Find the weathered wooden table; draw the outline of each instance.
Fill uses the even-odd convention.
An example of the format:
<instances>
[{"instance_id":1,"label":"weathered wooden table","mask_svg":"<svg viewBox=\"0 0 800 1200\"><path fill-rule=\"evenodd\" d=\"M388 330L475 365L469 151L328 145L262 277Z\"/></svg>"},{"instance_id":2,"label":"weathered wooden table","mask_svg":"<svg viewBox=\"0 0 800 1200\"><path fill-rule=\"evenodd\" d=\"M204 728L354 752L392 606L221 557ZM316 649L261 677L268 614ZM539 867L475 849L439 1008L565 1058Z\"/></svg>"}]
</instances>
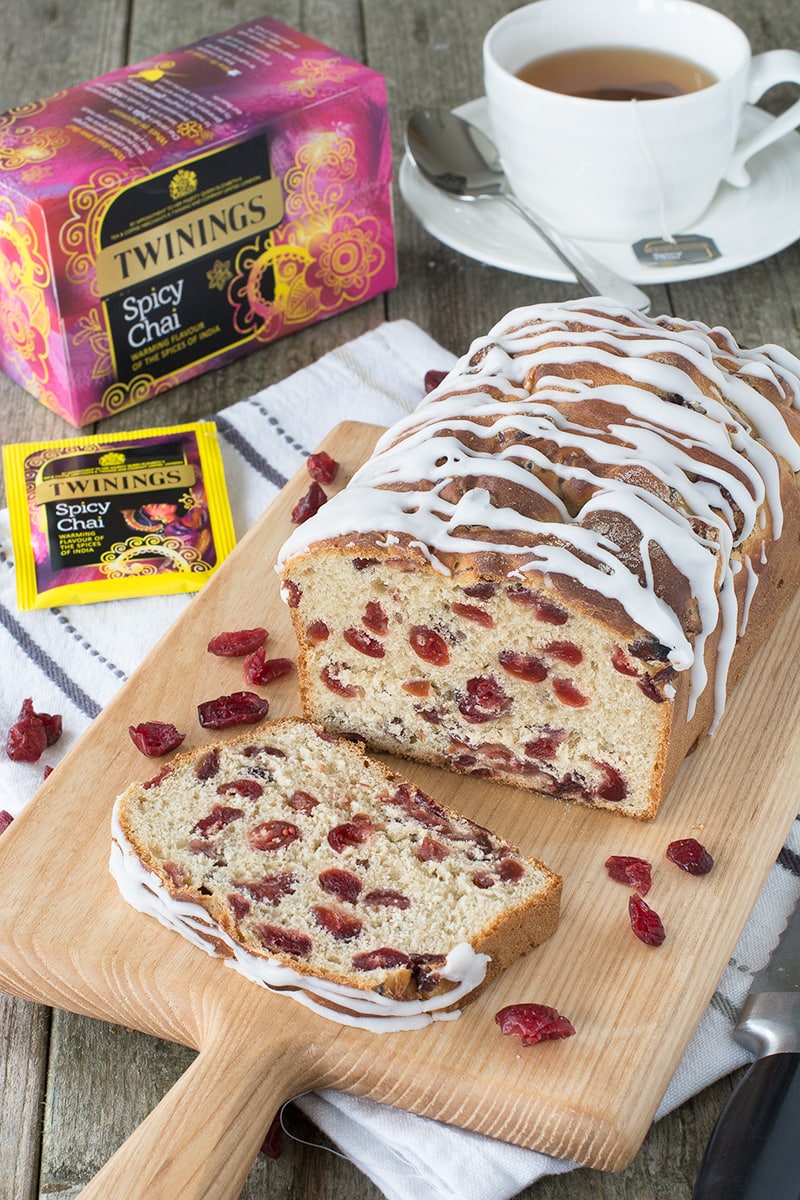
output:
<instances>
[{"instance_id":1,"label":"weathered wooden table","mask_svg":"<svg viewBox=\"0 0 800 1200\"><path fill-rule=\"evenodd\" d=\"M481 41L484 30L511 5L507 0L311 0L222 0L170 0L80 0L61 6L38 0L4 0L0 111L268 12L386 74L396 163L401 159L403 121L414 102L457 105L482 93ZM0 995L0 1200L75 1196L185 1069L192 1052L123 1029ZM400 280L396 290L109 420L104 427L126 429L202 418L275 381L386 319L409 318L455 352L515 305L579 295L575 286L496 270L451 251L428 236L398 196L396 208ZM586 1170L540 1182L522 1193L524 1200L623 1200L688 1200L706 1141L736 1077L715 1084L654 1127L633 1164L617 1176ZM671 312L729 326L745 344L773 341L800 351L796 297L800 287L800 244L795 244L776 256L731 273L650 288L654 312ZM289 1139L279 1161L258 1158L242 1194L244 1200L301 1198L378 1200L381 1192L349 1162L328 1152L322 1136L295 1109L286 1118L292 1131L316 1146ZM710 0L744 26L756 51L798 43L793 0ZM4 442L71 436L71 428L0 375L0 420Z\"/></svg>"}]
</instances>

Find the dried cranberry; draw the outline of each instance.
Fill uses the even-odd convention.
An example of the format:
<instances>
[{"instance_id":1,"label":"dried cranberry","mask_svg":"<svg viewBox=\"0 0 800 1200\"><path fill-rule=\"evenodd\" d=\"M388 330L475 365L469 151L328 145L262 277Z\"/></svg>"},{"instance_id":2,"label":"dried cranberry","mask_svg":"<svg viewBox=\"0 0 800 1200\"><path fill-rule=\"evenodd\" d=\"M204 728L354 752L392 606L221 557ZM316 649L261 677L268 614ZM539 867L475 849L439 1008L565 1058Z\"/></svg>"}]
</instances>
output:
<instances>
[{"instance_id":1,"label":"dried cranberry","mask_svg":"<svg viewBox=\"0 0 800 1200\"><path fill-rule=\"evenodd\" d=\"M543 622L558 625L565 624L569 617L569 612L560 605L539 593L535 592L528 588L519 585L507 589L508 599L531 609L535 618Z\"/></svg>"},{"instance_id":2,"label":"dried cranberry","mask_svg":"<svg viewBox=\"0 0 800 1200\"><path fill-rule=\"evenodd\" d=\"M307 493L297 502L291 512L291 521L295 524L302 524L316 513L327 502L327 497L323 489L316 480L311 483Z\"/></svg>"},{"instance_id":3,"label":"dried cranberry","mask_svg":"<svg viewBox=\"0 0 800 1200\"><path fill-rule=\"evenodd\" d=\"M312 478L321 484L329 484L333 482L338 472L339 463L335 460L325 451L320 451L309 455L306 461L306 467Z\"/></svg>"},{"instance_id":4,"label":"dried cranberry","mask_svg":"<svg viewBox=\"0 0 800 1200\"><path fill-rule=\"evenodd\" d=\"M568 641L553 641L542 647L543 653L573 666L577 665L583 660L583 652L574 642Z\"/></svg>"},{"instance_id":5,"label":"dried cranberry","mask_svg":"<svg viewBox=\"0 0 800 1200\"><path fill-rule=\"evenodd\" d=\"M13 816L6 810L0 810L0 834L4 832L13 821Z\"/></svg>"},{"instance_id":6,"label":"dried cranberry","mask_svg":"<svg viewBox=\"0 0 800 1200\"><path fill-rule=\"evenodd\" d=\"M473 882L476 887L482 890L487 890L493 887L496 881L494 875L487 871L474 871L471 877Z\"/></svg>"},{"instance_id":7,"label":"dried cranberry","mask_svg":"<svg viewBox=\"0 0 800 1200\"><path fill-rule=\"evenodd\" d=\"M27 697L23 702L17 721L30 720L40 721L44 729L47 747L54 745L60 738L62 734L62 715L34 711L32 700Z\"/></svg>"},{"instance_id":8,"label":"dried cranberry","mask_svg":"<svg viewBox=\"0 0 800 1200\"><path fill-rule=\"evenodd\" d=\"M678 866L692 875L704 875L711 871L714 864L713 858L703 845L693 838L675 840L669 844L666 851L667 858Z\"/></svg>"},{"instance_id":9,"label":"dried cranberry","mask_svg":"<svg viewBox=\"0 0 800 1200\"><path fill-rule=\"evenodd\" d=\"M424 380L424 388L426 393L430 392L440 385L447 376L448 372L443 370L430 369L425 373Z\"/></svg>"},{"instance_id":10,"label":"dried cranberry","mask_svg":"<svg viewBox=\"0 0 800 1200\"><path fill-rule=\"evenodd\" d=\"M179 865L172 861L163 862L162 869L168 878L176 888L181 888L187 883L187 878L183 870Z\"/></svg>"},{"instance_id":11,"label":"dried cranberry","mask_svg":"<svg viewBox=\"0 0 800 1200\"><path fill-rule=\"evenodd\" d=\"M406 895L394 889L383 888L372 890L364 895L363 902L369 907L392 907L404 910L410 907L411 901Z\"/></svg>"},{"instance_id":12,"label":"dried cranberry","mask_svg":"<svg viewBox=\"0 0 800 1200\"><path fill-rule=\"evenodd\" d=\"M504 1035L520 1037L523 1046L527 1047L546 1040L559 1040L575 1035L575 1030L570 1021L551 1006L533 1003L520 1003L504 1007L495 1014L495 1020Z\"/></svg>"},{"instance_id":13,"label":"dried cranberry","mask_svg":"<svg viewBox=\"0 0 800 1200\"><path fill-rule=\"evenodd\" d=\"M399 807L407 816L423 825L446 835L454 833L446 811L426 794L411 784L404 782L384 798L386 803Z\"/></svg>"},{"instance_id":14,"label":"dried cranberry","mask_svg":"<svg viewBox=\"0 0 800 1200\"><path fill-rule=\"evenodd\" d=\"M263 793L263 786L254 779L250 778L243 778L224 783L218 786L217 793L221 795L237 794L243 797L251 799L258 799Z\"/></svg>"},{"instance_id":15,"label":"dried cranberry","mask_svg":"<svg viewBox=\"0 0 800 1200\"><path fill-rule=\"evenodd\" d=\"M362 620L364 625L373 633L383 636L388 632L389 622L388 617L380 603L374 600L367 602Z\"/></svg>"},{"instance_id":16,"label":"dried cranberry","mask_svg":"<svg viewBox=\"0 0 800 1200\"><path fill-rule=\"evenodd\" d=\"M173 724L163 722L152 721L129 727L128 732L136 747L144 754L150 757L155 757L163 755L175 749L182 744L186 737L186 733L180 733Z\"/></svg>"},{"instance_id":17,"label":"dried cranberry","mask_svg":"<svg viewBox=\"0 0 800 1200\"><path fill-rule=\"evenodd\" d=\"M293 672L294 664L290 658L280 658L266 659L264 647L260 647L246 657L243 666L243 673L245 682L258 686L265 686L275 680Z\"/></svg>"},{"instance_id":18,"label":"dried cranberry","mask_svg":"<svg viewBox=\"0 0 800 1200\"><path fill-rule=\"evenodd\" d=\"M256 901L267 902L276 908L284 897L293 894L297 885L297 879L293 872L280 872L260 878L242 882L238 885L250 895Z\"/></svg>"},{"instance_id":19,"label":"dried cranberry","mask_svg":"<svg viewBox=\"0 0 800 1200\"><path fill-rule=\"evenodd\" d=\"M226 728L240 724L252 724L264 719L268 715L269 706L268 701L249 691L240 691L201 703L198 707L198 718L202 727L216 729Z\"/></svg>"},{"instance_id":20,"label":"dried cranberry","mask_svg":"<svg viewBox=\"0 0 800 1200\"><path fill-rule=\"evenodd\" d=\"M512 700L492 675L475 677L466 681L466 693L459 694L457 702L459 710L469 723L483 723L494 719L510 707Z\"/></svg>"},{"instance_id":21,"label":"dried cranberry","mask_svg":"<svg viewBox=\"0 0 800 1200\"><path fill-rule=\"evenodd\" d=\"M470 605L454 601L451 605L451 610L455 615L487 628L494 627L494 619L490 613L478 606Z\"/></svg>"},{"instance_id":22,"label":"dried cranberry","mask_svg":"<svg viewBox=\"0 0 800 1200\"><path fill-rule=\"evenodd\" d=\"M447 665L449 661L449 650L445 641L438 633L426 626L414 625L409 632L409 642L415 653L424 661L437 666Z\"/></svg>"},{"instance_id":23,"label":"dried cranberry","mask_svg":"<svg viewBox=\"0 0 800 1200\"><path fill-rule=\"evenodd\" d=\"M260 851L273 851L285 847L302 837L300 829L293 823L280 820L269 820L252 827L248 833L248 840L252 849Z\"/></svg>"},{"instance_id":24,"label":"dried cranberry","mask_svg":"<svg viewBox=\"0 0 800 1200\"><path fill-rule=\"evenodd\" d=\"M13 762L36 762L47 747L47 736L43 723L36 718L23 718L18 720L10 728L7 735L6 746L7 755Z\"/></svg>"},{"instance_id":25,"label":"dried cranberry","mask_svg":"<svg viewBox=\"0 0 800 1200\"><path fill-rule=\"evenodd\" d=\"M486 581L480 581L480 582L463 588L464 594L472 598L487 600L492 598L496 593L496 584Z\"/></svg>"},{"instance_id":26,"label":"dried cranberry","mask_svg":"<svg viewBox=\"0 0 800 1200\"><path fill-rule=\"evenodd\" d=\"M651 886L651 863L637 856L609 856L604 865L611 879L634 888L642 896L646 895Z\"/></svg>"},{"instance_id":27,"label":"dried cranberry","mask_svg":"<svg viewBox=\"0 0 800 1200\"><path fill-rule=\"evenodd\" d=\"M417 847L417 855L421 861L443 861L451 854L451 850L442 843L426 835Z\"/></svg>"},{"instance_id":28,"label":"dried cranberry","mask_svg":"<svg viewBox=\"0 0 800 1200\"><path fill-rule=\"evenodd\" d=\"M369 951L364 951L352 957L352 965L357 970L369 971L379 969L388 969L406 965L410 962L408 954L390 947L382 947Z\"/></svg>"},{"instance_id":29,"label":"dried cranberry","mask_svg":"<svg viewBox=\"0 0 800 1200\"><path fill-rule=\"evenodd\" d=\"M619 673L633 677L639 674L638 669L631 664L627 658L623 650L619 645L615 645L612 651L611 658L612 665Z\"/></svg>"},{"instance_id":30,"label":"dried cranberry","mask_svg":"<svg viewBox=\"0 0 800 1200\"><path fill-rule=\"evenodd\" d=\"M236 893L228 894L227 900L234 918L237 922L241 922L251 911L251 904L246 898Z\"/></svg>"},{"instance_id":31,"label":"dried cranberry","mask_svg":"<svg viewBox=\"0 0 800 1200\"><path fill-rule=\"evenodd\" d=\"M215 804L210 813L205 817L198 820L192 829L192 833L197 833L204 837L212 836L218 832L233 821L244 817L244 811L238 808Z\"/></svg>"},{"instance_id":32,"label":"dried cranberry","mask_svg":"<svg viewBox=\"0 0 800 1200\"><path fill-rule=\"evenodd\" d=\"M661 919L657 913L647 905L640 895L634 893L629 897L628 908L631 927L635 935L647 945L658 946L664 942L666 935Z\"/></svg>"},{"instance_id":33,"label":"dried cranberry","mask_svg":"<svg viewBox=\"0 0 800 1200\"><path fill-rule=\"evenodd\" d=\"M309 793L301 789L297 789L287 798L287 803L294 811L309 814L319 803L318 799Z\"/></svg>"},{"instance_id":34,"label":"dried cranberry","mask_svg":"<svg viewBox=\"0 0 800 1200\"><path fill-rule=\"evenodd\" d=\"M260 627L250 629L222 632L211 639L207 645L208 652L220 657L244 657L263 645L268 636L267 629Z\"/></svg>"},{"instance_id":35,"label":"dried cranberry","mask_svg":"<svg viewBox=\"0 0 800 1200\"><path fill-rule=\"evenodd\" d=\"M313 948L312 938L303 932L269 924L258 924L258 933L261 941L266 949L278 953L286 953L299 958L308 958Z\"/></svg>"},{"instance_id":36,"label":"dried cranberry","mask_svg":"<svg viewBox=\"0 0 800 1200\"><path fill-rule=\"evenodd\" d=\"M594 795L609 802L620 802L628 795L628 784L620 772L608 762L596 762L595 764L602 773L602 778L594 785L593 790Z\"/></svg>"},{"instance_id":37,"label":"dried cranberry","mask_svg":"<svg viewBox=\"0 0 800 1200\"><path fill-rule=\"evenodd\" d=\"M337 941L347 941L352 940L360 934L363 926L361 921L340 909L329 906L312 906L311 911L314 922L321 928L325 930Z\"/></svg>"},{"instance_id":38,"label":"dried cranberry","mask_svg":"<svg viewBox=\"0 0 800 1200\"><path fill-rule=\"evenodd\" d=\"M29 719L39 721L44 729L47 747L54 745L60 738L62 734L62 717L58 714L51 714L35 711L31 699L27 698L23 701L18 720L25 720Z\"/></svg>"},{"instance_id":39,"label":"dried cranberry","mask_svg":"<svg viewBox=\"0 0 800 1200\"><path fill-rule=\"evenodd\" d=\"M157 786L161 784L163 780L172 774L173 769L172 765L168 764L163 766L155 776L148 780L142 783L143 789L149 789Z\"/></svg>"},{"instance_id":40,"label":"dried cranberry","mask_svg":"<svg viewBox=\"0 0 800 1200\"><path fill-rule=\"evenodd\" d=\"M590 703L590 698L579 690L572 680L558 678L553 680L553 690L554 694L559 701L567 706L576 708L585 706Z\"/></svg>"},{"instance_id":41,"label":"dried cranberry","mask_svg":"<svg viewBox=\"0 0 800 1200\"><path fill-rule=\"evenodd\" d=\"M524 876L524 865L517 860L509 858L505 858L498 864L497 873L501 881L511 883L517 882Z\"/></svg>"},{"instance_id":42,"label":"dried cranberry","mask_svg":"<svg viewBox=\"0 0 800 1200\"><path fill-rule=\"evenodd\" d=\"M330 632L328 626L324 621L318 619L309 623L306 632L307 638L314 643L319 643L325 641L329 638Z\"/></svg>"},{"instance_id":43,"label":"dried cranberry","mask_svg":"<svg viewBox=\"0 0 800 1200\"><path fill-rule=\"evenodd\" d=\"M504 670L516 677L529 682L541 682L546 678L548 671L546 666L541 659L531 654L512 650L503 650L498 654L498 659Z\"/></svg>"},{"instance_id":44,"label":"dried cranberry","mask_svg":"<svg viewBox=\"0 0 800 1200\"><path fill-rule=\"evenodd\" d=\"M219 770L219 751L217 747L211 747L200 757L195 766L195 774L199 781L205 781L216 776Z\"/></svg>"},{"instance_id":45,"label":"dried cranberry","mask_svg":"<svg viewBox=\"0 0 800 1200\"><path fill-rule=\"evenodd\" d=\"M348 846L359 845L366 841L375 828L372 822L368 817L361 815L356 815L352 821L342 823L332 828L327 835L327 840L329 844L337 853L341 853Z\"/></svg>"},{"instance_id":46,"label":"dried cranberry","mask_svg":"<svg viewBox=\"0 0 800 1200\"><path fill-rule=\"evenodd\" d=\"M525 744L524 748L526 756L539 760L551 761L556 758L560 744L566 736L566 731L562 728L543 726L539 731L537 738Z\"/></svg>"},{"instance_id":47,"label":"dried cranberry","mask_svg":"<svg viewBox=\"0 0 800 1200\"><path fill-rule=\"evenodd\" d=\"M359 688L354 685L345 683L338 675L332 665L328 664L320 671L320 677L322 681L328 689L338 695L350 698L355 697L359 695Z\"/></svg>"},{"instance_id":48,"label":"dried cranberry","mask_svg":"<svg viewBox=\"0 0 800 1200\"><path fill-rule=\"evenodd\" d=\"M337 868L330 868L321 872L318 877L319 883L323 890L341 900L354 904L362 891L362 883L359 877L352 872Z\"/></svg>"},{"instance_id":49,"label":"dried cranberry","mask_svg":"<svg viewBox=\"0 0 800 1200\"><path fill-rule=\"evenodd\" d=\"M385 648L382 643L361 629L355 628L348 628L343 631L344 640L352 647L366 656L374 658L381 658L385 656Z\"/></svg>"},{"instance_id":50,"label":"dried cranberry","mask_svg":"<svg viewBox=\"0 0 800 1200\"><path fill-rule=\"evenodd\" d=\"M282 586L282 597L290 608L297 608L301 602L302 596L302 591L296 583L290 579L286 579Z\"/></svg>"}]
</instances>

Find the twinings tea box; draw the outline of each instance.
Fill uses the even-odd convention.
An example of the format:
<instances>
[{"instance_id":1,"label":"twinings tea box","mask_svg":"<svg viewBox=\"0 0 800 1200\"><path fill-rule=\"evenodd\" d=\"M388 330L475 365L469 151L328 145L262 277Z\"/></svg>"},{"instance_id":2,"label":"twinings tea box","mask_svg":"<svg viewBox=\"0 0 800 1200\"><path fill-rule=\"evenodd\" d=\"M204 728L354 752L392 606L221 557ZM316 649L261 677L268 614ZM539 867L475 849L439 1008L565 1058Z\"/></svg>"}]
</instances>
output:
<instances>
[{"instance_id":1,"label":"twinings tea box","mask_svg":"<svg viewBox=\"0 0 800 1200\"><path fill-rule=\"evenodd\" d=\"M391 159L384 77L269 18L262 18L0 115L0 367L39 400L76 426L102 419L190 378L396 285L396 267L391 202Z\"/></svg>"}]
</instances>

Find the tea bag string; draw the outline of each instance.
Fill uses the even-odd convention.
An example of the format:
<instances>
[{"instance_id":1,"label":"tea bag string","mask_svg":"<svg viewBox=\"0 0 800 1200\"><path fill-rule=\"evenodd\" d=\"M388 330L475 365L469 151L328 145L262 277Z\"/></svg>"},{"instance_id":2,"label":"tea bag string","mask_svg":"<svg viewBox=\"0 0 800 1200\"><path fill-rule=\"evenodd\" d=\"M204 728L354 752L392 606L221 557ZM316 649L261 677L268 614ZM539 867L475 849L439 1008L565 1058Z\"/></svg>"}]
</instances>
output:
<instances>
[{"instance_id":1,"label":"tea bag string","mask_svg":"<svg viewBox=\"0 0 800 1200\"><path fill-rule=\"evenodd\" d=\"M675 243L675 236L669 228L666 221L664 189L658 167L650 151L645 128L640 111L640 101L633 98L628 102L631 108L638 146L649 168L658 196L660 234L664 240L670 243Z\"/></svg>"}]
</instances>

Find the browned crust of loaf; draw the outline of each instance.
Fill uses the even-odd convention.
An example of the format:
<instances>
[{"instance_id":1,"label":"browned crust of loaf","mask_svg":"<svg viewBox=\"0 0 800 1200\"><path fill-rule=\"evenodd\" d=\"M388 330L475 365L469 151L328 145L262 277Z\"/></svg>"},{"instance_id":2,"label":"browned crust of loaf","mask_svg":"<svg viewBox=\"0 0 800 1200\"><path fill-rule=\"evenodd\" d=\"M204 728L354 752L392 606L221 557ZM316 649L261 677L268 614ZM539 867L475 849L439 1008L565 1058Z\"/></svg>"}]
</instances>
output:
<instances>
[{"instance_id":1,"label":"browned crust of loaf","mask_svg":"<svg viewBox=\"0 0 800 1200\"><path fill-rule=\"evenodd\" d=\"M310 963L279 952L268 952L260 945L242 937L228 910L195 890L179 887L133 832L126 815L126 803L142 797L143 783L130 784L120 797L119 818L121 829L143 865L160 879L175 900L200 905L229 936L255 958L282 962L300 974L369 992L375 990L396 1000L419 999L410 971L403 967L385 975L378 989L371 986L367 974L340 975L332 971L321 973ZM478 993L510 963L551 936L559 922L562 880L538 859L523 855L516 847L510 846L517 856L545 877L545 887L536 896L512 909L485 928L472 943L474 951L492 956L484 982L468 997L461 997L459 1007ZM342 738L332 739L317 725L291 716L251 726L248 732L222 742L208 743L178 754L166 765L172 769L194 763L216 744L234 748L252 743L254 738L282 726L303 726L329 741L334 740L345 752L366 759L364 743ZM368 760L390 785L410 782L377 759ZM232 958L231 949L210 930L202 935L213 946L220 957ZM425 992L425 999L456 987L452 981L442 979L433 991ZM460 821L468 818L436 800L437 805L447 817ZM488 830L498 841L500 836Z\"/></svg>"}]
</instances>

